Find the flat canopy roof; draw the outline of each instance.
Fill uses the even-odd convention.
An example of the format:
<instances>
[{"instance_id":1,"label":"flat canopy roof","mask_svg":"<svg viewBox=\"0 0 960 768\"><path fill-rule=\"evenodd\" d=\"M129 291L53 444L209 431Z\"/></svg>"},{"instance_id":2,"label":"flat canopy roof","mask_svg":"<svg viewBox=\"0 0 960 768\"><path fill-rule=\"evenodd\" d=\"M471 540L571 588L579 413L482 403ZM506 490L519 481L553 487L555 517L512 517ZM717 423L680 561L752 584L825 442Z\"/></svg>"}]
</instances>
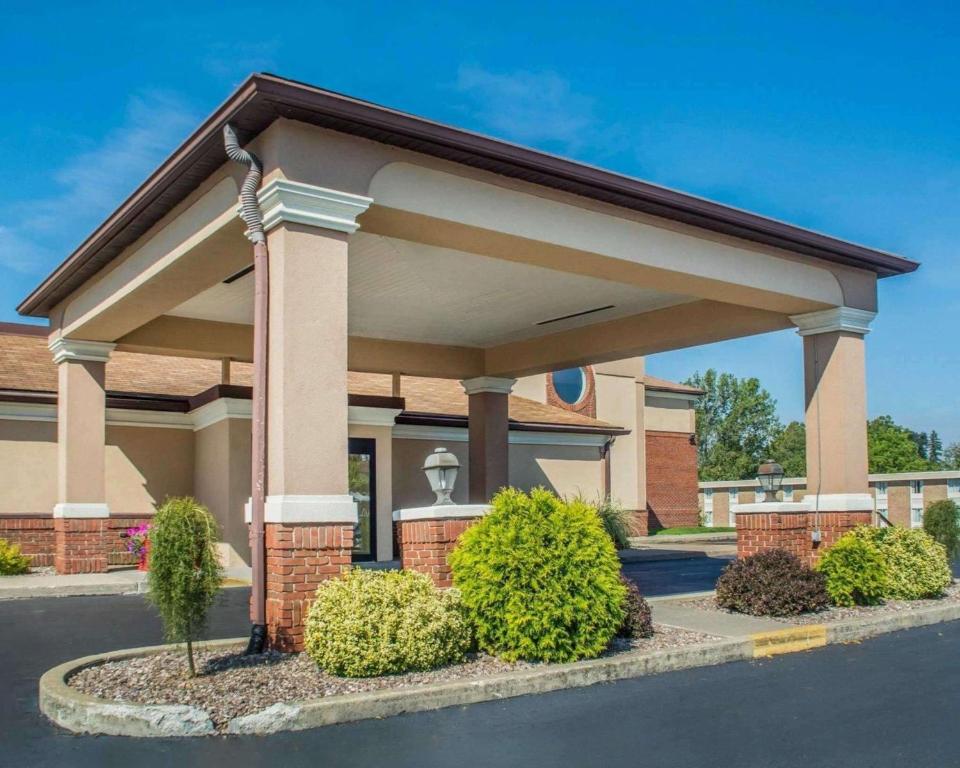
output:
<instances>
[{"instance_id":1,"label":"flat canopy roof","mask_svg":"<svg viewBox=\"0 0 960 768\"><path fill-rule=\"evenodd\" d=\"M228 121L237 127L242 143L250 140L277 119L283 117L388 144L626 208L824 260L869 270L882 277L911 272L919 266L918 262L612 172L404 113L354 98L268 74L253 74L108 218L17 307L20 314L41 317L149 229L226 161L221 129Z\"/></svg>"}]
</instances>

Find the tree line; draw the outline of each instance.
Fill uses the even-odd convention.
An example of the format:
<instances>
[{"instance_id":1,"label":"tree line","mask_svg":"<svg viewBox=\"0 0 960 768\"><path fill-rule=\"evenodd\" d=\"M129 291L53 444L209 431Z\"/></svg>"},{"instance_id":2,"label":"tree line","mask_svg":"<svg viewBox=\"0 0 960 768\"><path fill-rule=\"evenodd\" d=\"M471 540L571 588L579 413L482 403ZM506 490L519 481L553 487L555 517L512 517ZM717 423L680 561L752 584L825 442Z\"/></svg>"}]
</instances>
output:
<instances>
[{"instance_id":1,"label":"tree line","mask_svg":"<svg viewBox=\"0 0 960 768\"><path fill-rule=\"evenodd\" d=\"M776 399L753 377L740 379L731 374L710 369L703 373L696 373L684 383L706 391L696 405L699 477L703 481L755 478L759 463L771 458L782 465L787 477L802 477L806 475L806 433L804 422L794 421L784 425L776 415ZM952 443L945 447L936 431L917 432L895 423L890 416L879 416L867 422L869 472L878 473L960 469L960 443Z\"/></svg>"}]
</instances>

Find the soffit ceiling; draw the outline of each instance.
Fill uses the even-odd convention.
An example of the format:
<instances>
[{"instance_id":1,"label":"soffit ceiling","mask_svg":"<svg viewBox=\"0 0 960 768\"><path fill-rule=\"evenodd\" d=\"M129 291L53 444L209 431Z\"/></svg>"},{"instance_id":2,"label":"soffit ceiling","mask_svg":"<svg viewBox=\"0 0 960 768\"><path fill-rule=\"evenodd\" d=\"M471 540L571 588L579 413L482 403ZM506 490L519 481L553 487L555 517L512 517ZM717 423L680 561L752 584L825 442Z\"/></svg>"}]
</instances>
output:
<instances>
[{"instance_id":1,"label":"soffit ceiling","mask_svg":"<svg viewBox=\"0 0 960 768\"><path fill-rule=\"evenodd\" d=\"M362 232L351 235L349 250L349 333L353 336L476 347L490 347L693 301L691 298L445 248L436 247ZM213 286L167 313L177 316L232 323L253 324L253 274L249 274L231 283ZM611 305L608 309L539 326L544 321L584 312Z\"/></svg>"}]
</instances>

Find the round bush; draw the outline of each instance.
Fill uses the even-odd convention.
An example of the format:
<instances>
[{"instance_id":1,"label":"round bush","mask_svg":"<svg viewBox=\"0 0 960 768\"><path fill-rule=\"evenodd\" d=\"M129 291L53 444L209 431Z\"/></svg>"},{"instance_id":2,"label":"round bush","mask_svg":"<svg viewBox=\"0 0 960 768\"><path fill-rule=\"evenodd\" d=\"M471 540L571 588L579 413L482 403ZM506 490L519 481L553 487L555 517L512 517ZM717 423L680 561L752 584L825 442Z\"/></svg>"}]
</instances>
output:
<instances>
[{"instance_id":1,"label":"round bush","mask_svg":"<svg viewBox=\"0 0 960 768\"><path fill-rule=\"evenodd\" d=\"M734 562L725 568L716 585L716 601L720 607L746 614L760 616L787 616L821 610L829 605L830 599L823 575L807 567L795 556L784 550L776 549L764 551Z\"/></svg>"},{"instance_id":2,"label":"round bush","mask_svg":"<svg viewBox=\"0 0 960 768\"><path fill-rule=\"evenodd\" d=\"M595 510L580 499L562 500L541 487L526 494L515 489L504 489L493 498L491 512L461 535L459 544L450 557L454 583L460 590L465 610L473 626L480 649L509 660L564 662L597 656L605 650L623 623L626 589L620 581L620 565L615 549Z\"/></svg>"},{"instance_id":3,"label":"round bush","mask_svg":"<svg viewBox=\"0 0 960 768\"><path fill-rule=\"evenodd\" d=\"M341 576L321 584L310 607L305 625L305 651L324 670L337 676L366 677L429 669L462 660L471 643L469 627L460 608L457 593L438 590L427 576L409 571L380 571L352 569Z\"/></svg>"},{"instance_id":4,"label":"round bush","mask_svg":"<svg viewBox=\"0 0 960 768\"><path fill-rule=\"evenodd\" d=\"M621 582L627 591L624 606L624 620L616 636L627 638L647 638L652 637L654 633L651 610L636 584L621 575Z\"/></svg>"},{"instance_id":5,"label":"round bush","mask_svg":"<svg viewBox=\"0 0 960 768\"><path fill-rule=\"evenodd\" d=\"M11 543L4 539L0 539L0 575L15 575L28 573L30 561L28 557L22 554L19 546Z\"/></svg>"},{"instance_id":6,"label":"round bush","mask_svg":"<svg viewBox=\"0 0 960 768\"><path fill-rule=\"evenodd\" d=\"M930 503L924 512L923 519L923 529L939 543L945 547L948 557L954 557L960 550L960 510L952 500L946 499Z\"/></svg>"},{"instance_id":7,"label":"round bush","mask_svg":"<svg viewBox=\"0 0 960 768\"><path fill-rule=\"evenodd\" d=\"M875 544L852 531L843 535L821 558L816 569L826 577L826 588L833 602L839 606L868 605L881 603L887 590L887 578L885 557Z\"/></svg>"},{"instance_id":8,"label":"round bush","mask_svg":"<svg viewBox=\"0 0 960 768\"><path fill-rule=\"evenodd\" d=\"M952 576L944 547L922 530L897 527L879 528L861 526L854 530L854 535L875 545L884 557L887 581L884 597L889 599L912 600L939 596L951 582Z\"/></svg>"}]
</instances>

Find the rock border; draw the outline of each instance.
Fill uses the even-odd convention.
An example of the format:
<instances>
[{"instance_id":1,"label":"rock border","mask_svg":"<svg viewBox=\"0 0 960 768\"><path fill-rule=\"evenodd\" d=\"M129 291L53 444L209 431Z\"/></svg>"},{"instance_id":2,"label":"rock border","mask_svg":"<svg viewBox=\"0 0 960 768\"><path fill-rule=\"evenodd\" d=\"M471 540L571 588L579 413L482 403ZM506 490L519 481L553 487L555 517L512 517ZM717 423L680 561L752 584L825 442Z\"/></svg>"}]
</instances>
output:
<instances>
[{"instance_id":1,"label":"rock border","mask_svg":"<svg viewBox=\"0 0 960 768\"><path fill-rule=\"evenodd\" d=\"M234 718L228 725L226 734L268 734L443 708L578 687L677 670L714 665L803 650L828 644L854 642L884 633L960 619L960 603L947 606L933 606L903 613L786 629L781 632L715 641L699 645L649 652L637 650L591 660L504 673L490 677L340 695L304 701L277 703L259 712ZM65 682L74 673L88 666L162 652L176 646L161 645L94 655L70 661L48 670L39 681L40 710L57 725L76 733L148 737L194 736L213 735L217 732L205 710L185 705L145 705L104 699L81 693ZM244 644L245 637L202 643L207 650ZM803 638L814 638L812 643L803 642Z\"/></svg>"}]
</instances>

